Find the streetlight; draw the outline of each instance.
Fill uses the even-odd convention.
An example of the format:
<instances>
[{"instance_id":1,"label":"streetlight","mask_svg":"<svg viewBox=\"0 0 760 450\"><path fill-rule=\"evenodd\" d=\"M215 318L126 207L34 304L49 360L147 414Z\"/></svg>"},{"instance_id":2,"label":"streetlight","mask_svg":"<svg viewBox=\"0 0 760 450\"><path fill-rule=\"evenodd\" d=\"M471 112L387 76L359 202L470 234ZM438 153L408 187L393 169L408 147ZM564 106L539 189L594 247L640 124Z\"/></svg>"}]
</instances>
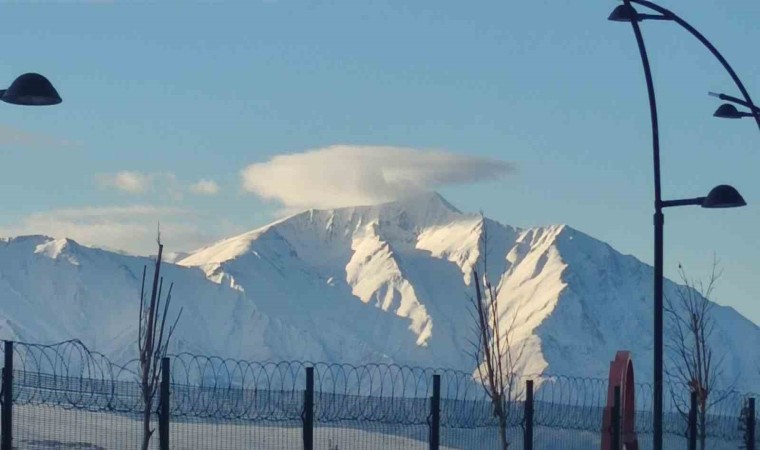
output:
<instances>
[{"instance_id":1,"label":"streetlight","mask_svg":"<svg viewBox=\"0 0 760 450\"><path fill-rule=\"evenodd\" d=\"M709 192L707 196L688 199L661 201L662 208L680 206L700 206L707 209L729 208L746 206L746 202L739 192L733 187L729 185L720 185L715 187Z\"/></svg>"},{"instance_id":2,"label":"streetlight","mask_svg":"<svg viewBox=\"0 0 760 450\"><path fill-rule=\"evenodd\" d=\"M0 90L0 100L11 104L29 106L43 106L60 104L62 100L58 93L48 79L41 75L36 73L27 73L17 77L7 90Z\"/></svg>"},{"instance_id":3,"label":"streetlight","mask_svg":"<svg viewBox=\"0 0 760 450\"><path fill-rule=\"evenodd\" d=\"M744 117L754 117L760 130L760 108L755 106L743 84L731 66L715 46L690 24L671 11L647 0L623 0L624 4L617 6L609 16L608 20L619 22L628 22L632 24L635 34L640 34L638 23L646 20L673 21L690 33L704 45L723 66L742 94L743 100L723 94L710 94L725 100L740 104L750 109L755 113ZM641 14L630 3L639 4L659 14ZM637 37L640 49L644 54L643 41Z\"/></svg>"},{"instance_id":4,"label":"streetlight","mask_svg":"<svg viewBox=\"0 0 760 450\"><path fill-rule=\"evenodd\" d=\"M655 92L649 61L639 23L645 20L670 21L675 22L688 31L702 43L719 61L729 74L744 97L742 100L727 96L719 98L738 103L750 108L759 128L760 128L760 115L743 84L726 60L710 42L692 26L672 12L646 0L624 0L623 4L615 8L609 17L611 21L630 23L634 32L643 66L649 99L652 132L655 200L654 229L654 355L653 446L654 450L663 450L662 445L664 348L663 313L663 259L664 221L663 208L679 206L696 205L706 208L726 208L743 206L747 204L735 188L727 185L717 186L705 197L678 200L662 201L661 189L660 151L658 119ZM723 105L716 113L716 117L729 117L734 118L749 117L731 105L732 109ZM659 14L639 14L630 3L635 3L646 7Z\"/></svg>"},{"instance_id":5,"label":"streetlight","mask_svg":"<svg viewBox=\"0 0 760 450\"><path fill-rule=\"evenodd\" d=\"M9 88L5 90L0 90L0 100L11 104L29 106L39 106L60 104L62 100L56 90L49 81L44 76L34 73L26 73L16 78ZM0 413L2 417L2 428L3 438L0 446L3 450L11 448L12 430L5 425L11 423L6 420L10 413L10 397L7 395L2 395L5 402L2 406ZM6 353L6 362L9 356Z\"/></svg>"},{"instance_id":6,"label":"streetlight","mask_svg":"<svg viewBox=\"0 0 760 450\"><path fill-rule=\"evenodd\" d=\"M760 108L735 97L724 94L709 92L708 95L719 98L722 100L732 102L721 104L714 114L715 117L733 119L737 119L747 117L756 117L760 116ZM750 109L751 112L744 112L740 111L731 103L739 104Z\"/></svg>"}]
</instances>

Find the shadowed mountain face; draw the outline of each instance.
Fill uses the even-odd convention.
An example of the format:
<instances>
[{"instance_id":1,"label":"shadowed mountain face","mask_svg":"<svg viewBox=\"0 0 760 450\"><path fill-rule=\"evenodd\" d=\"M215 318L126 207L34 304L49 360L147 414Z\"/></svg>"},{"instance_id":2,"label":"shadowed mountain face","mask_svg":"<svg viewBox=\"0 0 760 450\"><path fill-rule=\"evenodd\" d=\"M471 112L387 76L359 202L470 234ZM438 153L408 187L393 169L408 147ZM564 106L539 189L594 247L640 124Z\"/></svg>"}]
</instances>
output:
<instances>
[{"instance_id":1,"label":"shadowed mountain face","mask_svg":"<svg viewBox=\"0 0 760 450\"><path fill-rule=\"evenodd\" d=\"M632 350L640 382L651 378L652 269L634 258L620 254L606 244L564 225L521 230L460 212L435 193L383 205L303 212L254 231L213 244L165 265L164 278L175 283L174 308L185 308L177 333L177 349L244 359L304 359L354 363L383 362L474 370L468 339L473 337L469 309L473 267L485 272L493 284L499 286L503 324L515 322L513 343L527 346L519 366L524 373L549 373L605 377L616 349ZM0 330L2 337L47 342L75 338L120 360L135 356L139 289L142 267L151 261L81 246L72 241L37 237L20 237L0 242ZM715 351L724 357L724 383L739 380L738 388L760 389L760 348L746 344L760 342L760 329L731 308L716 306ZM673 293L674 285L666 282L666 292ZM484 232L488 236L487 248L481 244Z\"/></svg>"}]
</instances>

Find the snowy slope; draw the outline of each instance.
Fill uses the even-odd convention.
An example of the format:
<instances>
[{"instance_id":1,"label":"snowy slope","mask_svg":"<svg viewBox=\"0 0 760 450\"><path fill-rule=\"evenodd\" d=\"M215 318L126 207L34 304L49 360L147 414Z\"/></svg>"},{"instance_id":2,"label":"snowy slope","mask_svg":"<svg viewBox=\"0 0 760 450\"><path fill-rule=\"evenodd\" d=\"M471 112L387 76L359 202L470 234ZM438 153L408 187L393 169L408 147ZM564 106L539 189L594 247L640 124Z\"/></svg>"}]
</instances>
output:
<instances>
[{"instance_id":1,"label":"snowy slope","mask_svg":"<svg viewBox=\"0 0 760 450\"><path fill-rule=\"evenodd\" d=\"M81 246L73 241L65 239L54 240L40 235L0 240L0 318L0 334L2 338L47 343L76 338L92 348L121 359L132 359L136 353L136 321L139 311L139 295L143 266L152 264L149 260ZM261 315L242 292L208 281L200 270L166 264L162 272L167 280L174 282L174 315L181 305L184 310L178 329L177 350L183 350L221 354L231 353L252 358L275 358L280 356L270 353L273 341L288 357L303 357L323 354L319 347L303 345L309 341L301 332Z\"/></svg>"},{"instance_id":2,"label":"snowy slope","mask_svg":"<svg viewBox=\"0 0 760 450\"><path fill-rule=\"evenodd\" d=\"M305 212L244 235L219 242L178 262L183 265L199 267L215 282L229 276L268 315L310 331L323 347L337 350L333 356L352 361L366 361L365 349L372 348L399 363L456 367L471 370L468 339L472 337L467 298L473 294L471 276L476 263L483 272L481 237L488 231L487 274L494 285L499 285L505 321L514 316L516 342L527 347L521 366L525 373L547 372L578 375L605 376L616 349L632 349L641 381L651 377L652 268L629 256L622 255L607 245L565 225L520 230L456 210L436 193L383 205ZM730 308L716 307L715 352L726 355L726 383L738 378L749 387L759 387L760 350L745 343L760 342L760 329ZM336 329L367 344L360 351L336 345ZM675 286L668 281L666 291L671 294Z\"/></svg>"},{"instance_id":3,"label":"snowy slope","mask_svg":"<svg viewBox=\"0 0 760 450\"><path fill-rule=\"evenodd\" d=\"M565 225L519 229L459 211L435 193L383 205L307 211L188 254L166 267L165 278L175 282L175 306L185 308L178 332L178 349L249 359L303 359L363 363L372 361L473 370L468 341L472 337L468 298L474 294L471 280L474 267L483 273L482 235L488 233L487 276L501 291L504 323L515 317L515 342L528 348L521 363L521 371L604 377L616 349L633 350L639 381L651 378L652 269L634 258L620 254L606 244ZM138 293L142 266L151 261L78 245L72 241L34 236L0 240L0 332L4 338L51 342L76 337L96 349L123 359L133 356ZM760 343L760 329L730 308L716 307L715 352L725 355L725 381L739 380L738 388L760 390L760 348L747 342Z\"/></svg>"}]
</instances>

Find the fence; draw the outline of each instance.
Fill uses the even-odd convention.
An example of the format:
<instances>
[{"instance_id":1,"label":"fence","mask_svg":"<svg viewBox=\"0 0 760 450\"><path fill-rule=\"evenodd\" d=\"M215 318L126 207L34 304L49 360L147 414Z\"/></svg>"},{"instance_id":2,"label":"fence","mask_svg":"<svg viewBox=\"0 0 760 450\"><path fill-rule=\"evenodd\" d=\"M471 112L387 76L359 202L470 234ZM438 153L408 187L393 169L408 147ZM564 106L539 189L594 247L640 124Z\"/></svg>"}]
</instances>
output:
<instances>
[{"instance_id":1,"label":"fence","mask_svg":"<svg viewBox=\"0 0 760 450\"><path fill-rule=\"evenodd\" d=\"M490 401L470 374L455 371L379 364L357 365L300 362L258 363L192 355L185 352L162 360L161 387L149 414L150 430L155 430L150 449L304 449L308 450L385 449L500 449L500 428ZM4 346L0 427L0 450L69 448L74 449L140 449L143 433L143 402L137 361L116 365L103 355L88 350L76 340L52 345L6 342ZM602 421L607 401L607 380L541 375L520 380L505 407L507 413L506 434L510 449L537 450L559 449L570 450L600 449L602 433L608 433L616 450L628 436L622 435L619 408L612 410L611 427L603 430ZM703 438L707 449L759 449L755 428L757 414L753 397L734 392L710 394L720 400L710 407L704 427L698 426L695 406L684 414L672 409L665 416L665 449L696 449ZM635 429L641 450L651 448L651 387L641 383L637 388Z\"/></svg>"}]
</instances>

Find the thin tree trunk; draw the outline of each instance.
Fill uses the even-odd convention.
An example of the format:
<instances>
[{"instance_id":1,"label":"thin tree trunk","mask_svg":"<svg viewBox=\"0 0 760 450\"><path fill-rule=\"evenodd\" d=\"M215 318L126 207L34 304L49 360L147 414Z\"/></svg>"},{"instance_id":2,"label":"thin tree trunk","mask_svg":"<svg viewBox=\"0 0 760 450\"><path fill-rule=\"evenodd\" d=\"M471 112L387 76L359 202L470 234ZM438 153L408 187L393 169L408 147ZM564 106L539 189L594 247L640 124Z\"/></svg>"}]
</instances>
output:
<instances>
[{"instance_id":1,"label":"thin tree trunk","mask_svg":"<svg viewBox=\"0 0 760 450\"><path fill-rule=\"evenodd\" d=\"M509 446L509 443L507 439L506 428L507 430L507 421L506 412L504 408L503 397L499 396L493 398L494 414L497 418L499 428L500 450L507 450Z\"/></svg>"},{"instance_id":2,"label":"thin tree trunk","mask_svg":"<svg viewBox=\"0 0 760 450\"><path fill-rule=\"evenodd\" d=\"M508 450L509 446L509 443L507 439L507 422L506 418L503 414L499 419L499 429L501 445L501 450Z\"/></svg>"},{"instance_id":3,"label":"thin tree trunk","mask_svg":"<svg viewBox=\"0 0 760 450\"><path fill-rule=\"evenodd\" d=\"M145 395L144 400L143 423L143 439L141 449L144 450L148 450L152 434L150 419L151 417L151 403L149 398Z\"/></svg>"},{"instance_id":4,"label":"thin tree trunk","mask_svg":"<svg viewBox=\"0 0 760 450\"><path fill-rule=\"evenodd\" d=\"M699 436L700 446L700 450L706 450L706 410L702 409L699 415L700 423L698 432Z\"/></svg>"}]
</instances>

